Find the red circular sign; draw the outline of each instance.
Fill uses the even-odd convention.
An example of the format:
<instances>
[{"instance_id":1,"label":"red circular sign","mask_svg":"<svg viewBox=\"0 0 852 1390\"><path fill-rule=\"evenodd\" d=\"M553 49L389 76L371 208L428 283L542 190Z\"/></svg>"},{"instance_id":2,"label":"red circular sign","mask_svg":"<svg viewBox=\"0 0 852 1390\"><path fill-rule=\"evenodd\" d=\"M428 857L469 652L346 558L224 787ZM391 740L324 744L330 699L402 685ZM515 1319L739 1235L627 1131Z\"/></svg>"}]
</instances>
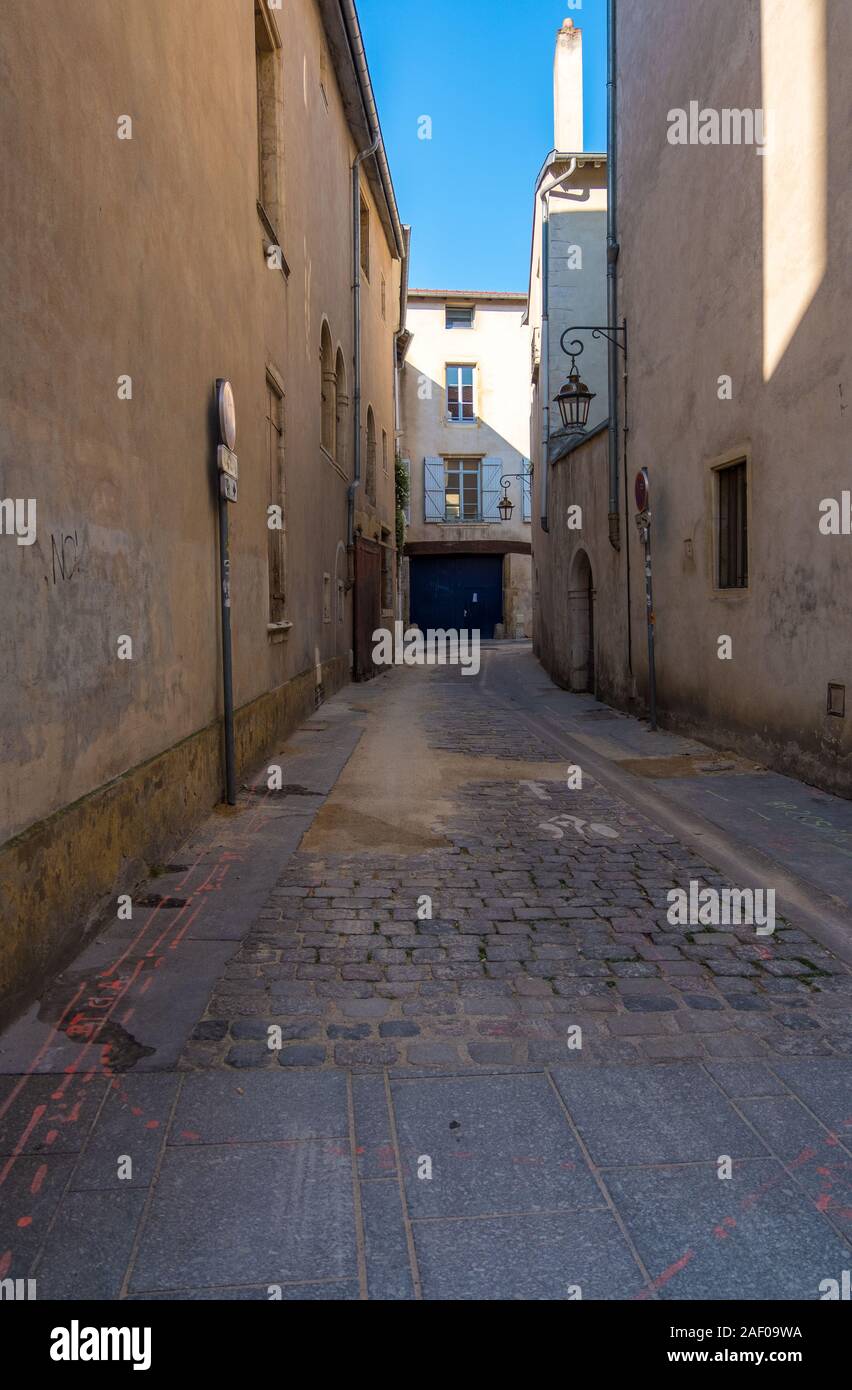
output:
<instances>
[{"instance_id":1,"label":"red circular sign","mask_svg":"<svg viewBox=\"0 0 852 1390\"><path fill-rule=\"evenodd\" d=\"M647 510L649 504L650 488L649 477L647 469L643 468L637 473L635 481L635 498L637 507L639 511L643 511Z\"/></svg>"}]
</instances>

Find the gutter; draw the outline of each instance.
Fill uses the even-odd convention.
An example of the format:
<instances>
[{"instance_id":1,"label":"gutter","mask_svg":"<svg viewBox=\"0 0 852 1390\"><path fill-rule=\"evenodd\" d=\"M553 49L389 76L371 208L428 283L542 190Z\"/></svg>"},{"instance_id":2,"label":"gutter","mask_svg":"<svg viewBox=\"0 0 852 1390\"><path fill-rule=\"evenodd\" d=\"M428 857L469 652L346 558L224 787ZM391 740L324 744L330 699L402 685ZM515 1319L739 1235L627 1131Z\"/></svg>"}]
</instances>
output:
<instances>
[{"instance_id":1,"label":"gutter","mask_svg":"<svg viewBox=\"0 0 852 1390\"><path fill-rule=\"evenodd\" d=\"M406 255L405 239L396 202L392 179L385 149L357 11L353 0L338 0L340 14L344 27L351 58L359 86L362 106L370 135L375 137L375 141L364 156L375 155L377 169L391 223L397 256L401 261Z\"/></svg>"},{"instance_id":2,"label":"gutter","mask_svg":"<svg viewBox=\"0 0 852 1390\"><path fill-rule=\"evenodd\" d=\"M548 533L548 499L550 420L550 371L549 283L549 194L572 177L577 168L578 158L572 155L567 171L545 183L539 195L542 203L542 231L541 290L542 298L541 357L539 368L542 432L540 501L540 521L542 530Z\"/></svg>"},{"instance_id":3,"label":"gutter","mask_svg":"<svg viewBox=\"0 0 852 1390\"><path fill-rule=\"evenodd\" d=\"M354 478L347 491L347 546L351 558L354 541L354 517L356 492L361 482L361 407L362 385L361 318L361 283L360 165L363 161L374 155L381 141L381 133L377 131L371 144L357 153L352 165L352 236L353 258L353 326L354 360L353 411L354 443L353 457L354 465Z\"/></svg>"}]
</instances>

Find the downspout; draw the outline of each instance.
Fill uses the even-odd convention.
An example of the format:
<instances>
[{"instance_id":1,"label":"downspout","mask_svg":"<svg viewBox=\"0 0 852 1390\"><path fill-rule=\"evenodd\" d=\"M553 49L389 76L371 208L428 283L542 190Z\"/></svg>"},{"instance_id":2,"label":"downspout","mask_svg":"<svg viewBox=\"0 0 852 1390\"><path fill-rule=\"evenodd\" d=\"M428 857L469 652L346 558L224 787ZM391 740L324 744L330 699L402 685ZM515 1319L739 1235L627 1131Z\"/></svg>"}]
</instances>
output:
<instances>
[{"instance_id":1,"label":"downspout","mask_svg":"<svg viewBox=\"0 0 852 1390\"><path fill-rule=\"evenodd\" d=\"M617 264L619 253L617 211L617 175L616 46L617 0L608 0L608 61L607 84L608 112L607 205L607 322L609 327L608 356L608 400L609 414L608 437L609 489L609 539L613 549L620 550L619 486L618 461L619 395L617 355L619 351L613 330L618 326Z\"/></svg>"},{"instance_id":2,"label":"downspout","mask_svg":"<svg viewBox=\"0 0 852 1390\"><path fill-rule=\"evenodd\" d=\"M572 157L567 171L558 178L546 183L540 194L542 205L542 313L539 379L543 383L542 406L542 451L540 497L540 517L542 531L549 532L548 517L549 442L550 438L549 318L549 197L553 191L572 177L577 167L577 159Z\"/></svg>"},{"instance_id":3,"label":"downspout","mask_svg":"<svg viewBox=\"0 0 852 1390\"><path fill-rule=\"evenodd\" d=\"M348 489L347 544L351 560L354 543L354 520L356 491L361 481L361 408L362 384L361 324L361 237L360 206L360 164L376 152L381 138L378 130L372 144L359 152L354 159L352 167L352 237L354 266L353 285L354 381L353 385L354 467L354 478Z\"/></svg>"}]
</instances>

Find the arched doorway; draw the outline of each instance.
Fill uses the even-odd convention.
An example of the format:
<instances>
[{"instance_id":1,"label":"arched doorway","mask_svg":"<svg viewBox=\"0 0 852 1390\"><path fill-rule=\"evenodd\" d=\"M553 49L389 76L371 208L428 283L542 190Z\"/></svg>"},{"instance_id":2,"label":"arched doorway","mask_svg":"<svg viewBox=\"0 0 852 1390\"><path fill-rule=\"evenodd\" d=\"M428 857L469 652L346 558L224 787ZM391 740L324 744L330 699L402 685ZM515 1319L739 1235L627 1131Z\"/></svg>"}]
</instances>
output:
<instances>
[{"instance_id":1,"label":"arched doorway","mask_svg":"<svg viewBox=\"0 0 852 1390\"><path fill-rule=\"evenodd\" d=\"M569 593L569 617L570 687L573 691L595 693L594 583L590 561L584 550L579 550L575 556L571 567Z\"/></svg>"}]
</instances>

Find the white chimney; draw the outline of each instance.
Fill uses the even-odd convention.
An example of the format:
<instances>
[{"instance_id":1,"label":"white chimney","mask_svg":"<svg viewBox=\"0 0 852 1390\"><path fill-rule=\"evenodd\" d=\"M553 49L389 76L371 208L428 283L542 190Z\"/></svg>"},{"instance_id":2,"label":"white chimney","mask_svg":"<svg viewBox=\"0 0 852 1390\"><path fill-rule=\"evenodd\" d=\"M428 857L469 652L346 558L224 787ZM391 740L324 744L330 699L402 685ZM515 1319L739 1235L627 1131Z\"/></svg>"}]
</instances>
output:
<instances>
[{"instance_id":1,"label":"white chimney","mask_svg":"<svg viewBox=\"0 0 852 1390\"><path fill-rule=\"evenodd\" d=\"M583 151L583 82L582 59L582 31L574 27L573 20L566 18L557 36L554 66L554 147L559 151L572 153Z\"/></svg>"}]
</instances>

